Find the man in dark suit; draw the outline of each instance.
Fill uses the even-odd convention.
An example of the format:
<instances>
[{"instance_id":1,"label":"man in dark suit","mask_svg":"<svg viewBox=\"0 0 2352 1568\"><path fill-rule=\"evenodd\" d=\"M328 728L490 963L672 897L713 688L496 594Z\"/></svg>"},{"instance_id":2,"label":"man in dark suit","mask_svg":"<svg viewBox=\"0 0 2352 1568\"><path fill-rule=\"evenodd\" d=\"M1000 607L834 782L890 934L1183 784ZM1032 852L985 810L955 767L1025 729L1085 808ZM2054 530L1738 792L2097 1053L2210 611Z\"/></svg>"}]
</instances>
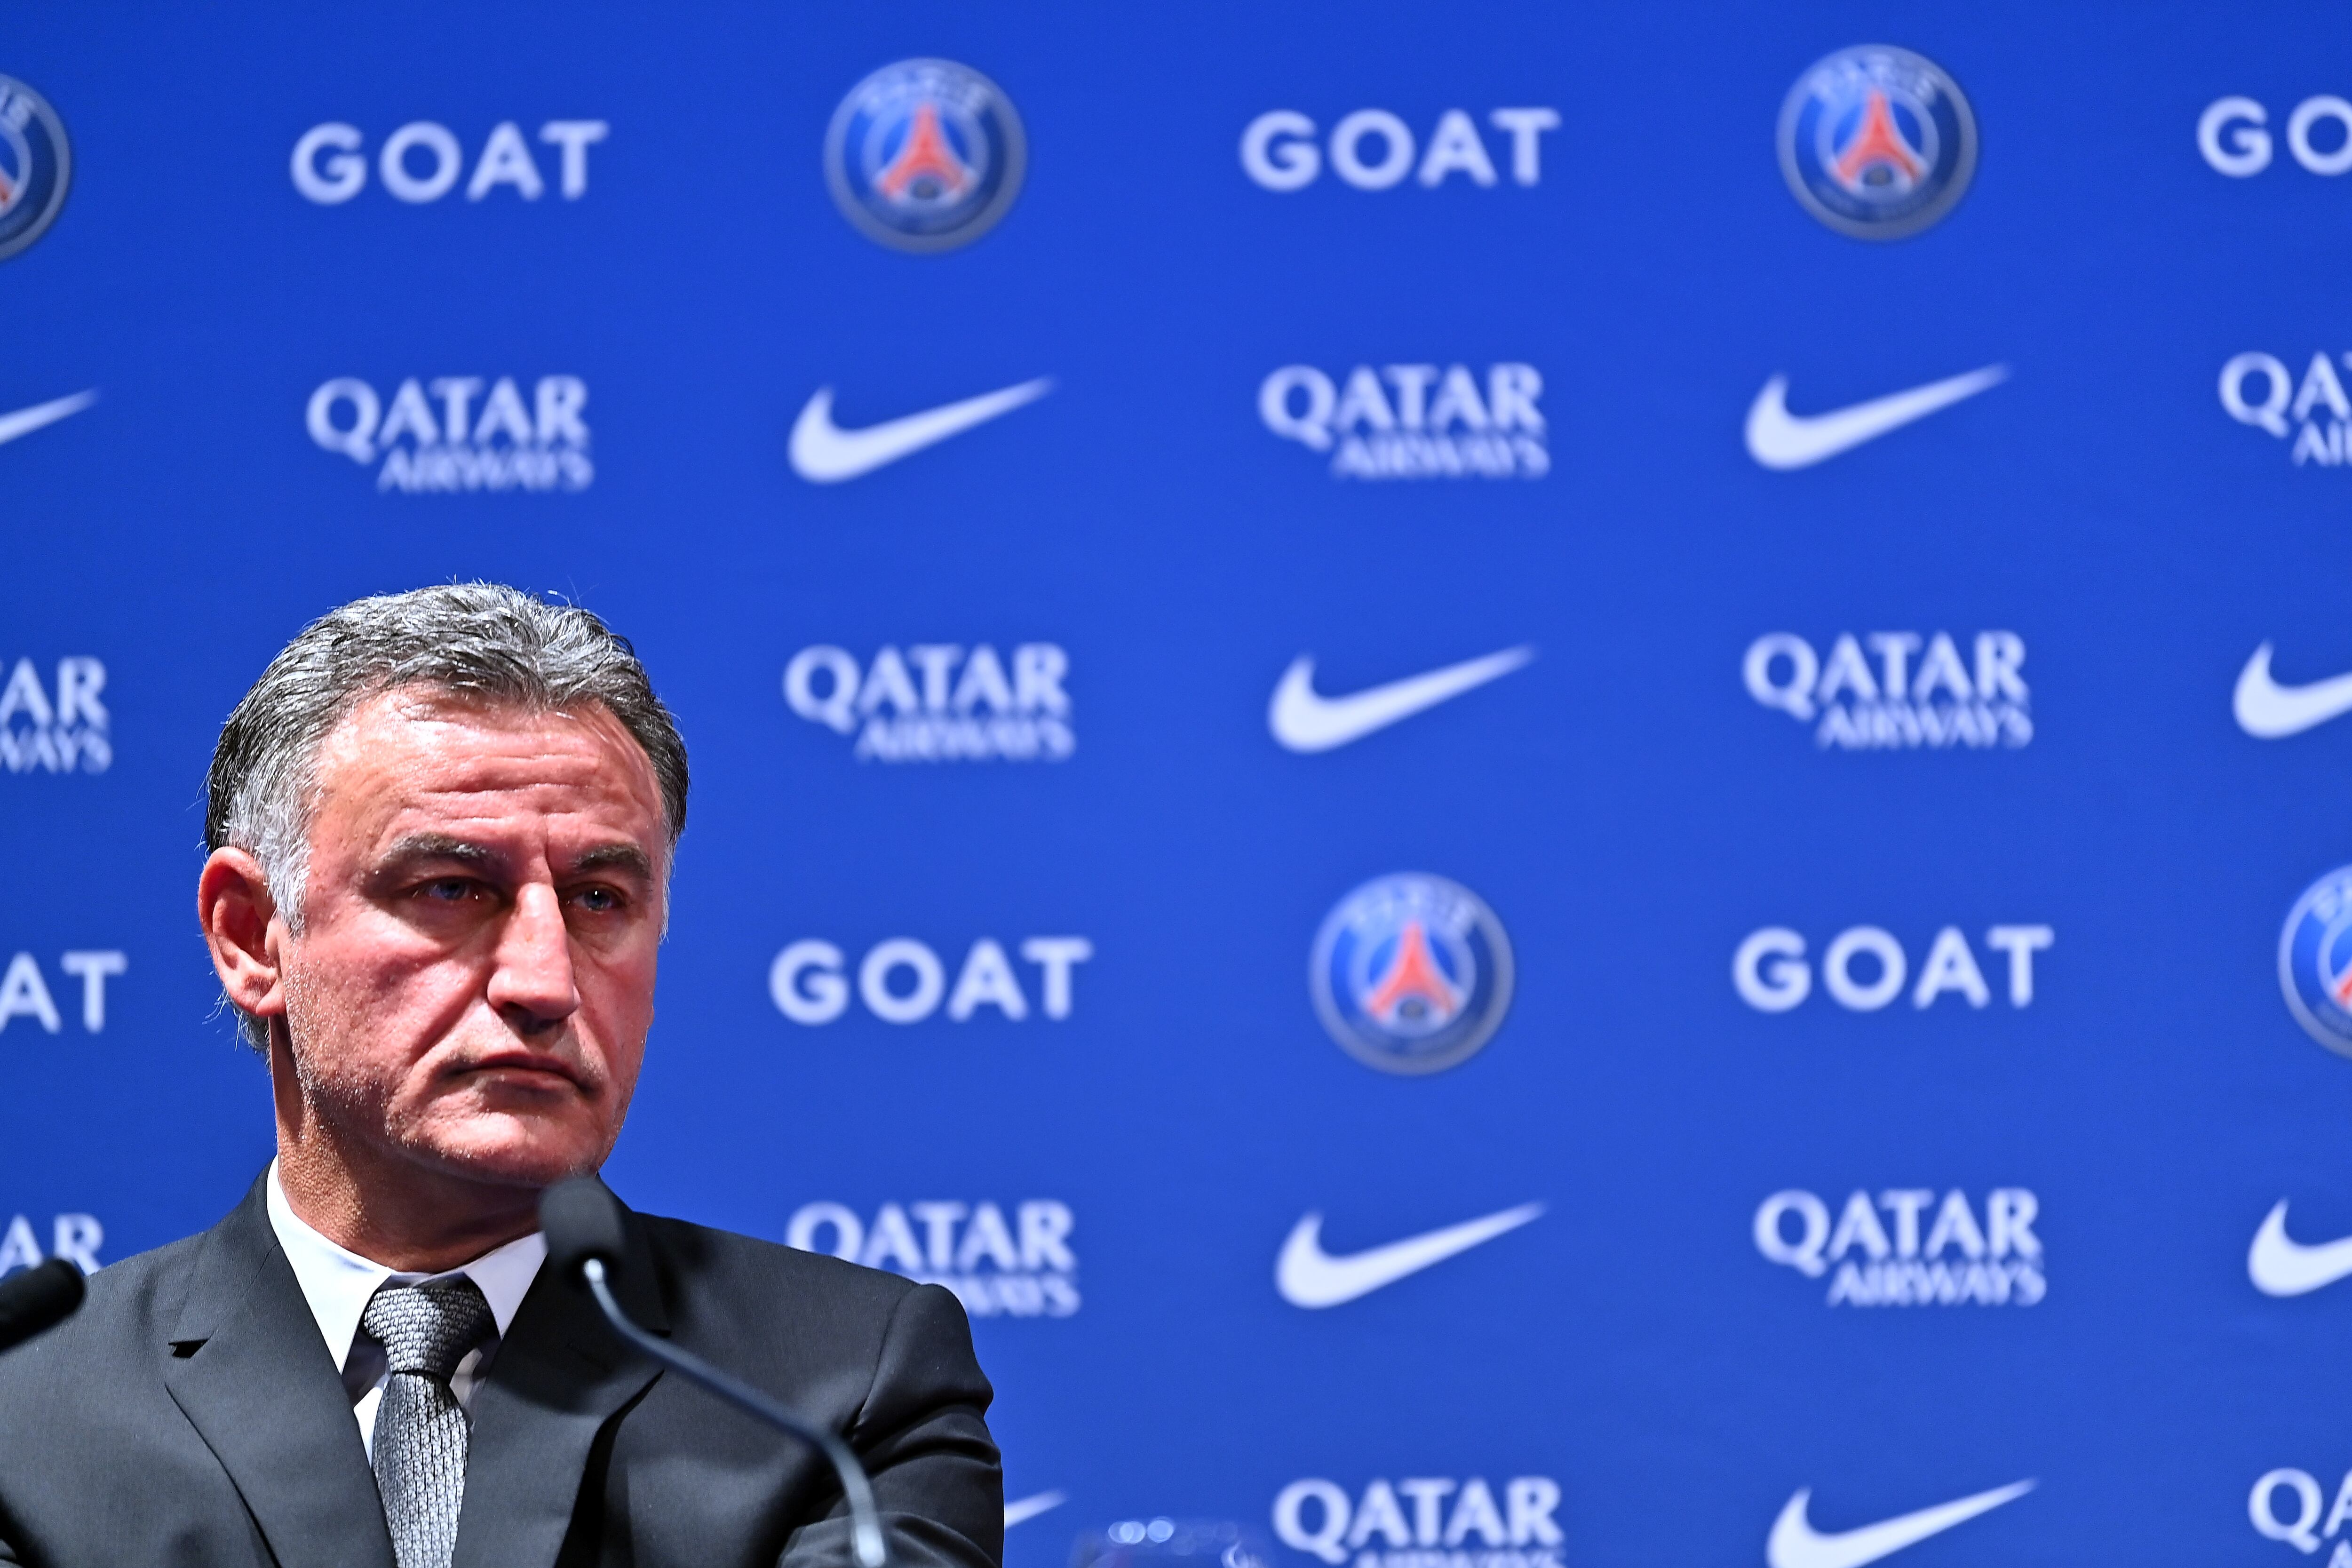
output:
<instances>
[{"instance_id":1,"label":"man in dark suit","mask_svg":"<svg viewBox=\"0 0 2352 1568\"><path fill-rule=\"evenodd\" d=\"M0 1360L0 1560L69 1567L143 1563L404 1568L846 1563L848 1527L841 1494L822 1458L717 1405L620 1344L577 1287L545 1272L535 1204L545 1186L601 1166L617 1138L641 1063L687 781L684 745L629 647L589 614L479 584L357 601L311 626L274 661L225 726L211 773L199 912L224 992L271 1068L278 1156L214 1230L101 1270L79 1316ZM991 1394L954 1297L937 1288L681 1222L631 1215L615 1289L635 1318L837 1432L865 1458L900 1568L991 1568L1002 1559L1002 1473L983 1417Z\"/></svg>"}]
</instances>

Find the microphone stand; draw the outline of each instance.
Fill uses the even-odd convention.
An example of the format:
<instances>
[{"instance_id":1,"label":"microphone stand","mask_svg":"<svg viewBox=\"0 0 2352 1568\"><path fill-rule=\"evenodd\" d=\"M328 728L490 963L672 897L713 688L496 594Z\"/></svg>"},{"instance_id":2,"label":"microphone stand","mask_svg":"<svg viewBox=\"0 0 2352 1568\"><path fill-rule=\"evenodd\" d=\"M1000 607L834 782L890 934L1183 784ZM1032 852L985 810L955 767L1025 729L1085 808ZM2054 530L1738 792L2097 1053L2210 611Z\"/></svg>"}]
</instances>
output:
<instances>
[{"instance_id":1,"label":"microphone stand","mask_svg":"<svg viewBox=\"0 0 2352 1568\"><path fill-rule=\"evenodd\" d=\"M870 1484L855 1453L834 1433L805 1421L742 1382L639 1328L627 1317L611 1292L604 1262L591 1256L580 1264L580 1274L613 1329L636 1349L746 1413L821 1450L835 1470L851 1512L854 1552L862 1568L887 1568L887 1555Z\"/></svg>"}]
</instances>

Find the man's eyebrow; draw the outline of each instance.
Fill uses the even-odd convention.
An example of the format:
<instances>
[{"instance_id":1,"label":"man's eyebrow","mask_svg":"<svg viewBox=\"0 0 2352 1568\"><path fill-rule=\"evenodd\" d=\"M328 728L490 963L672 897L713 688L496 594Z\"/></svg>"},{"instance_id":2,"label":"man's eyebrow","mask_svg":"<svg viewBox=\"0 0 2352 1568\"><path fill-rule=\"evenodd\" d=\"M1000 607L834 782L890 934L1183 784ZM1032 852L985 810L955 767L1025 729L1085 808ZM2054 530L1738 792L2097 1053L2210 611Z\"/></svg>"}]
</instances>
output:
<instances>
[{"instance_id":1,"label":"man's eyebrow","mask_svg":"<svg viewBox=\"0 0 2352 1568\"><path fill-rule=\"evenodd\" d=\"M633 844L613 844L586 850L572 859L569 868L574 875L602 870L618 870L629 872L650 882L654 878L655 872L651 859L642 849Z\"/></svg>"},{"instance_id":2,"label":"man's eyebrow","mask_svg":"<svg viewBox=\"0 0 2352 1568\"><path fill-rule=\"evenodd\" d=\"M490 867L502 863L503 858L489 847L448 835L427 833L404 836L390 846L379 859L379 865L390 865L403 861L424 859L445 859L478 867Z\"/></svg>"}]
</instances>

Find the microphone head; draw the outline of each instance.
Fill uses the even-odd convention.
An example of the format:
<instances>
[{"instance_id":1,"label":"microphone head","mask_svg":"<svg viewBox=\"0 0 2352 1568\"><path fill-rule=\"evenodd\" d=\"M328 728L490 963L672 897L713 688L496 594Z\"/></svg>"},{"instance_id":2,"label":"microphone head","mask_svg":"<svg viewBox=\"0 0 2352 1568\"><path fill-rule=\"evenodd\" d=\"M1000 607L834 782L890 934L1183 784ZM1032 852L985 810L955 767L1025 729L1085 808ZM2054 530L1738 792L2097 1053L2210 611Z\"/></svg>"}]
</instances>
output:
<instances>
[{"instance_id":1,"label":"microphone head","mask_svg":"<svg viewBox=\"0 0 2352 1568\"><path fill-rule=\"evenodd\" d=\"M77 1310L85 1297L83 1272L68 1258L53 1258L0 1282L0 1349L9 1348L56 1324Z\"/></svg>"},{"instance_id":2,"label":"microphone head","mask_svg":"<svg viewBox=\"0 0 2352 1568\"><path fill-rule=\"evenodd\" d=\"M579 1279L581 1266L590 1258L600 1259L610 1268L616 1265L625 1250L620 1203L595 1176L583 1176L567 1180L547 1189L541 1199L540 1215L550 1263L565 1279Z\"/></svg>"}]
</instances>

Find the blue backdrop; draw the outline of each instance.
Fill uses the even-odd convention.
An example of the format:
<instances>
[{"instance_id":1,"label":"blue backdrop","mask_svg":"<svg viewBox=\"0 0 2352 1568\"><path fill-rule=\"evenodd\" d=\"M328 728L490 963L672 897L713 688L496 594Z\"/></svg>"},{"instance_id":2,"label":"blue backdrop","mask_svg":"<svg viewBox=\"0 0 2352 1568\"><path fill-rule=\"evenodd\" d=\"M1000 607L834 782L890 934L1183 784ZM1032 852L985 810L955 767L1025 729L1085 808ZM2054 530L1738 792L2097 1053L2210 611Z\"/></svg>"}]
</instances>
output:
<instances>
[{"instance_id":1,"label":"blue backdrop","mask_svg":"<svg viewBox=\"0 0 2352 1568\"><path fill-rule=\"evenodd\" d=\"M633 1204L955 1282L998 1390L1015 1568L1060 1564L1080 1531L1163 1515L1239 1519L1289 1568L1519 1568L1632 1563L2352 1563L2343 1394L2352 1365L2352 1113L2339 913L2322 879L2352 858L2347 568L2352 29L2310 5L945 6L9 7L0 35L4 432L6 913L0 916L0 1265L67 1250L103 1264L211 1224L269 1157L265 1075L223 1019L191 916L205 766L220 719L300 624L356 595L480 575L578 598L635 640L691 744L696 784L647 1071L610 1179Z\"/></svg>"}]
</instances>

